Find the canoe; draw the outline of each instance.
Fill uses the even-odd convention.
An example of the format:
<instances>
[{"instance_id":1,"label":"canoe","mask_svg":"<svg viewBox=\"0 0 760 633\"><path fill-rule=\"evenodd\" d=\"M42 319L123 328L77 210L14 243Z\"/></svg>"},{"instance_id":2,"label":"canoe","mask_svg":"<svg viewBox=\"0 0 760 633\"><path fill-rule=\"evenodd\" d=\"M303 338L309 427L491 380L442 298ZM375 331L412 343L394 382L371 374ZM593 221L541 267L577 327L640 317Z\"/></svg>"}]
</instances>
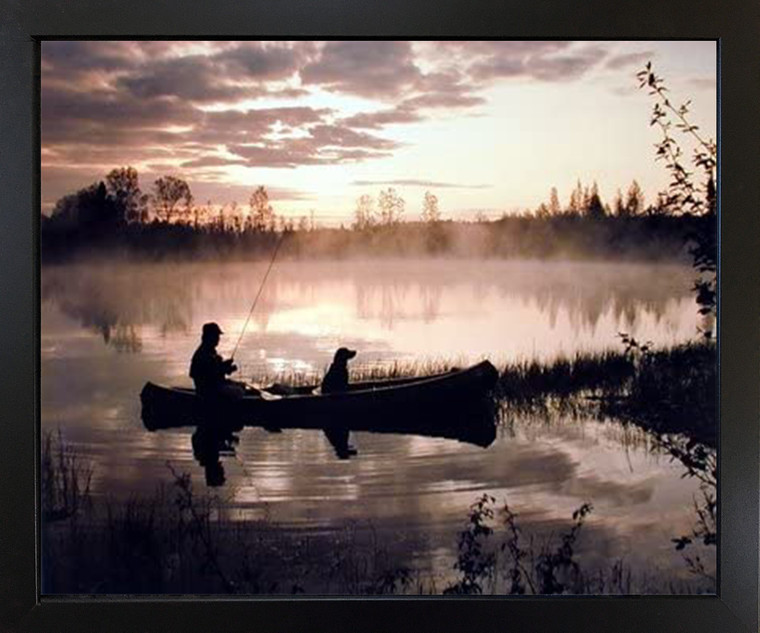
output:
<instances>
[{"instance_id":1,"label":"canoe","mask_svg":"<svg viewBox=\"0 0 760 633\"><path fill-rule=\"evenodd\" d=\"M245 426L286 429L328 429L332 427L356 431L391 433L410 433L438 437L449 437L482 445L489 445L495 437L493 402L490 396L499 374L490 362L484 361L469 368L423 377L352 383L344 393L319 394L314 384L295 388L286 393L273 389L235 399L200 400L191 388L161 386L148 381L141 392L142 417L145 428L152 430L204 424L223 425L236 431Z\"/></svg>"}]
</instances>

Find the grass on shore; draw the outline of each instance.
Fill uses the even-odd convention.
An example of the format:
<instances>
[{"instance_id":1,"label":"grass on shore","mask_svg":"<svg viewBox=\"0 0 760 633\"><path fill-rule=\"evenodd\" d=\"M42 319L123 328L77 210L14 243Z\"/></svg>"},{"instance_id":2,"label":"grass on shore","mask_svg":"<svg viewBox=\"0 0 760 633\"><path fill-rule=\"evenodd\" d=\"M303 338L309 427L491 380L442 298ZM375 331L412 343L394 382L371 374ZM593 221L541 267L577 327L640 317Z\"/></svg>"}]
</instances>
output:
<instances>
[{"instance_id":1,"label":"grass on shore","mask_svg":"<svg viewBox=\"0 0 760 633\"><path fill-rule=\"evenodd\" d=\"M507 412L514 410L525 412L553 407L583 415L613 418L636 425L658 434L682 434L712 448L717 444L717 358L715 344L710 341L697 341L657 350L626 337L627 346L619 351L611 350L594 353L578 353L570 358L558 358L552 361L528 360L510 362L499 367L499 376L494 396ZM365 365L350 369L352 382L423 376L446 372L467 364L450 360L427 360L423 361L396 361L390 364ZM318 384L322 374L318 373L293 372L255 376L255 382L262 384L276 382L292 385Z\"/></svg>"}]
</instances>

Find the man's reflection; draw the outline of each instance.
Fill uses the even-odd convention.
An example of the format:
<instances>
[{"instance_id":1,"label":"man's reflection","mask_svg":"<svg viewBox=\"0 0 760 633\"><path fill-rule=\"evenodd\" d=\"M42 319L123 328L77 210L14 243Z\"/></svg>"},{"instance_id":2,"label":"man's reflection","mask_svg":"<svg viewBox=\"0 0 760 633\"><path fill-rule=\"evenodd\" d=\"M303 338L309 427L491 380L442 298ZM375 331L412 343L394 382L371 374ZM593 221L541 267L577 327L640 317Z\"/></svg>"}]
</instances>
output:
<instances>
[{"instance_id":1,"label":"man's reflection","mask_svg":"<svg viewBox=\"0 0 760 633\"><path fill-rule=\"evenodd\" d=\"M239 443L239 438L231 432L213 429L206 425L199 425L197 429L192 436L192 445L194 457L200 465L204 467L207 486L213 487L222 486L226 481L224 468L220 459L220 455L235 456L235 445Z\"/></svg>"}]
</instances>

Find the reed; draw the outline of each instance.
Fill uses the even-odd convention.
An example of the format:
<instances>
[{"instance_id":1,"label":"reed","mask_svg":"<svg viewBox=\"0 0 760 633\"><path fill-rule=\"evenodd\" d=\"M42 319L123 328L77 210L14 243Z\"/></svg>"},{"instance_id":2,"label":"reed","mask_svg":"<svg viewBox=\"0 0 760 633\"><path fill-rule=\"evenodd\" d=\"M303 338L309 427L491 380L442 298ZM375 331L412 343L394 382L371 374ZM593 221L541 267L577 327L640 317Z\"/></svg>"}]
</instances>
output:
<instances>
[{"instance_id":1,"label":"reed","mask_svg":"<svg viewBox=\"0 0 760 633\"><path fill-rule=\"evenodd\" d=\"M699 340L657 350L625 336L628 345L618 350L575 354L546 361L536 359L511 361L500 366L494 398L505 411L570 413L576 416L612 418L661 434L672 433L685 435L713 448L717 440L716 409L717 405L717 357L715 343L709 340ZM350 375L353 382L424 376L446 372L466 366L466 362L460 359L424 359L352 366ZM282 383L289 385L319 384L323 372L308 373L292 371L287 373L257 375L254 380L260 384Z\"/></svg>"},{"instance_id":2,"label":"reed","mask_svg":"<svg viewBox=\"0 0 760 633\"><path fill-rule=\"evenodd\" d=\"M48 432L43 436L40 466L41 502L42 519L46 521L56 521L74 516L91 502L90 489L93 472L91 467L64 439L62 433L59 429L56 433Z\"/></svg>"}]
</instances>

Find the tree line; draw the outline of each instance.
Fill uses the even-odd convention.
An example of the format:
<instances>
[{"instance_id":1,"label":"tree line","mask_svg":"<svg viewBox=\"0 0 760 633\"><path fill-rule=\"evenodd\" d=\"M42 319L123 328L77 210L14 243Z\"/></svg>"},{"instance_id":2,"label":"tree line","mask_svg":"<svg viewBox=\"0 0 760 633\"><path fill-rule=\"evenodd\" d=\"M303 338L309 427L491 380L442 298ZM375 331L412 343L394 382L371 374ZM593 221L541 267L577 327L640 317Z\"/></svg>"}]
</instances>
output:
<instances>
[{"instance_id":1,"label":"tree line","mask_svg":"<svg viewBox=\"0 0 760 633\"><path fill-rule=\"evenodd\" d=\"M48 231L99 233L116 231L130 225L162 224L188 226L198 230L227 232L302 231L316 228L305 215L296 220L275 213L265 186L257 186L251 194L246 208L234 202L225 205L197 204L187 181L171 174L155 179L149 194L142 191L137 170L128 166L112 169L103 180L64 196L57 201L49 218L43 215L43 228ZM656 204L645 206L644 195L638 183L633 180L624 197L619 189L611 204L602 202L596 182L586 187L578 180L565 207L560 204L557 188L552 186L548 202L542 202L532 211L525 211L522 215L539 219L577 217L600 220L608 217L623 218L674 214L673 207L660 194ZM406 217L406 202L393 187L380 191L376 199L367 193L357 198L350 229L361 231L381 227L392 227L408 221ZM427 190L422 198L421 209L417 221L427 224L435 224L442 221L439 199L433 192ZM481 213L474 218L478 223L489 219Z\"/></svg>"},{"instance_id":2,"label":"tree line","mask_svg":"<svg viewBox=\"0 0 760 633\"><path fill-rule=\"evenodd\" d=\"M204 205L197 204L187 181L174 175L161 176L155 180L149 193L142 192L137 169L128 166L112 169L103 180L58 199L49 218L42 221L47 230L108 232L122 229L130 225L161 224L190 226L197 229L215 229L225 231L257 231L296 230L293 220L275 214L265 186L256 187L250 196L246 211L235 202L217 207L210 202ZM304 217L299 220L299 228L305 229L308 221Z\"/></svg>"},{"instance_id":3,"label":"tree line","mask_svg":"<svg viewBox=\"0 0 760 633\"><path fill-rule=\"evenodd\" d=\"M278 234L291 234L282 255L310 257L415 256L441 255L510 258L638 259L676 259L684 255L686 238L699 220L691 214L674 214L666 204L646 205L640 186L634 180L623 197L620 193L610 205L602 202L596 183L584 187L579 181L562 207L556 188L552 188L548 201L531 211L492 220L480 215L471 222L444 220L438 197L430 190L423 194L418 217L408 216L405 199L392 187L381 190L376 198L365 193L357 199L351 225L338 228L320 227L304 216L296 221L275 212L265 185L253 188L246 207L235 202L225 205L197 204L187 181L173 175L158 177L147 194L141 189L138 172L134 167L113 168L103 180L59 199L49 217L41 216L41 254L44 261L64 260L93 252L111 256L120 251L126 255L149 258L264 257Z\"/></svg>"}]
</instances>

